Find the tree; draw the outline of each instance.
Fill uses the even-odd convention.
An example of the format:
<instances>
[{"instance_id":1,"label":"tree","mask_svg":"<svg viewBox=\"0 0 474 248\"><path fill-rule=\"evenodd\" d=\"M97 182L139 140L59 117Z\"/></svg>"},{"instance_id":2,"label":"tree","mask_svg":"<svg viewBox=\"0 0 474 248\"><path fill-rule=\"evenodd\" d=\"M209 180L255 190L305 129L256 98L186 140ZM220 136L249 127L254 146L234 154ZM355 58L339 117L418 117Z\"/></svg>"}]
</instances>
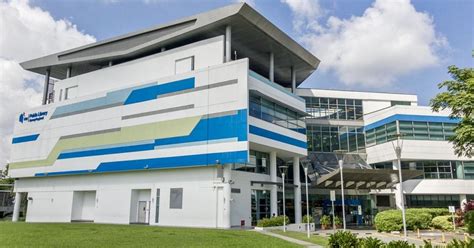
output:
<instances>
[{"instance_id":1,"label":"tree","mask_svg":"<svg viewBox=\"0 0 474 248\"><path fill-rule=\"evenodd\" d=\"M455 134L448 139L454 144L455 155L470 157L474 156L474 68L459 68L455 66L449 66L448 71L452 78L452 80L448 80L438 84L438 88L441 89L445 87L447 91L438 94L432 99L430 104L433 110L437 112L441 110L448 109L451 111L450 118L459 118L460 120L454 130Z\"/></svg>"}]
</instances>

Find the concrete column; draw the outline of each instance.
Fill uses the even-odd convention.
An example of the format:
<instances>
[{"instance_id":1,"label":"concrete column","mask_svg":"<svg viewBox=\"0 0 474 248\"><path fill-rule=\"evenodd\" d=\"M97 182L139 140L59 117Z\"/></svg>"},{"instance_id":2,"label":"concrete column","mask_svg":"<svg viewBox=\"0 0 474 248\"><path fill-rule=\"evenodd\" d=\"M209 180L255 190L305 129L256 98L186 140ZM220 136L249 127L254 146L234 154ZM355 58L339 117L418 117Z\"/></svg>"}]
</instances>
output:
<instances>
[{"instance_id":1,"label":"concrete column","mask_svg":"<svg viewBox=\"0 0 474 248\"><path fill-rule=\"evenodd\" d=\"M277 155L275 151L270 152L270 178L271 182L277 182ZM272 186L270 193L270 207L272 216L274 215L272 214L278 215L277 192L277 185L272 185L271 188Z\"/></svg>"},{"instance_id":2,"label":"concrete column","mask_svg":"<svg viewBox=\"0 0 474 248\"><path fill-rule=\"evenodd\" d=\"M22 193L18 192L16 192L14 205L14 209L12 218L12 222L17 222L19 219L20 209L21 205L21 201Z\"/></svg>"},{"instance_id":3,"label":"concrete column","mask_svg":"<svg viewBox=\"0 0 474 248\"><path fill-rule=\"evenodd\" d=\"M291 67L291 72L292 88L292 93L295 93L296 91L296 72L294 68L295 67Z\"/></svg>"},{"instance_id":4,"label":"concrete column","mask_svg":"<svg viewBox=\"0 0 474 248\"><path fill-rule=\"evenodd\" d=\"M50 77L50 69L47 69L46 71L45 78L43 94L42 104L45 105L47 104L48 94L49 85Z\"/></svg>"},{"instance_id":5,"label":"concrete column","mask_svg":"<svg viewBox=\"0 0 474 248\"><path fill-rule=\"evenodd\" d=\"M112 60L111 62L110 60L108 65L110 68L113 64Z\"/></svg>"},{"instance_id":6,"label":"concrete column","mask_svg":"<svg viewBox=\"0 0 474 248\"><path fill-rule=\"evenodd\" d=\"M66 78L70 78L71 76L72 67L70 65L68 68L67 66L66 77Z\"/></svg>"},{"instance_id":7,"label":"concrete column","mask_svg":"<svg viewBox=\"0 0 474 248\"><path fill-rule=\"evenodd\" d=\"M295 219L295 223L297 224L301 223L302 218L302 214L301 197L302 192L300 180L300 161L299 157L293 157L293 175L294 185L298 187L294 187L294 201Z\"/></svg>"},{"instance_id":8,"label":"concrete column","mask_svg":"<svg viewBox=\"0 0 474 248\"><path fill-rule=\"evenodd\" d=\"M269 80L272 82L274 82L274 56L273 52L271 52L269 58Z\"/></svg>"},{"instance_id":9,"label":"concrete column","mask_svg":"<svg viewBox=\"0 0 474 248\"><path fill-rule=\"evenodd\" d=\"M467 201L467 197L464 193L464 195L461 195L459 196L460 200L460 207L463 211L464 209L464 203L468 202Z\"/></svg>"},{"instance_id":10,"label":"concrete column","mask_svg":"<svg viewBox=\"0 0 474 248\"><path fill-rule=\"evenodd\" d=\"M225 62L230 62L231 60L231 26L229 25L227 25L225 31Z\"/></svg>"},{"instance_id":11,"label":"concrete column","mask_svg":"<svg viewBox=\"0 0 474 248\"><path fill-rule=\"evenodd\" d=\"M224 166L224 177L225 179L223 191L224 195L224 209L223 214L224 212L223 221L223 227L226 228L230 228L231 226L231 189L232 185L230 184L231 178L231 164L227 164L225 165Z\"/></svg>"},{"instance_id":12,"label":"concrete column","mask_svg":"<svg viewBox=\"0 0 474 248\"><path fill-rule=\"evenodd\" d=\"M163 52L167 49L165 47L161 47L160 52Z\"/></svg>"},{"instance_id":13,"label":"concrete column","mask_svg":"<svg viewBox=\"0 0 474 248\"><path fill-rule=\"evenodd\" d=\"M399 183L394 186L396 187L395 194L395 200L396 206L399 210L400 209L402 208L402 204L404 204L405 199L403 199L403 202L400 196L400 193L401 195L399 188L400 188L400 184ZM393 160L392 162L392 166L394 170L398 170L398 162L397 160ZM397 173L397 179L398 177L398 171Z\"/></svg>"}]
</instances>

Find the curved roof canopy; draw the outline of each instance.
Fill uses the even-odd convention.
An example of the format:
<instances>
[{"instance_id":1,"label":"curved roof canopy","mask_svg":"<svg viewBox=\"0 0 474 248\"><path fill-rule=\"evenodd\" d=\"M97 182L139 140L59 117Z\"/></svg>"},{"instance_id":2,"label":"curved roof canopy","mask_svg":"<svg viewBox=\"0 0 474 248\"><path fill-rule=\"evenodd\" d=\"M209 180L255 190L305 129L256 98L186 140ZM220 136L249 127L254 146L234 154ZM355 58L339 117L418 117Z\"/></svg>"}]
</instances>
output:
<instances>
[{"instance_id":1,"label":"curved roof canopy","mask_svg":"<svg viewBox=\"0 0 474 248\"><path fill-rule=\"evenodd\" d=\"M50 69L51 76L58 79L66 78L67 67L72 67L72 75L78 75L102 68L111 61L115 64L132 60L159 52L163 48L170 49L208 38L225 34L225 26L230 25L232 29L232 52L236 50L238 58L249 57L251 69L263 75L268 75L269 67L269 53L274 52L275 81L285 86L291 86L291 66L296 69L296 80L298 85L308 77L318 67L320 60L292 39L251 7L244 3L240 3L227 6L207 12L188 17L166 24L112 38L69 50L53 54L21 63L24 69L41 74L46 74L46 70Z\"/></svg>"}]
</instances>

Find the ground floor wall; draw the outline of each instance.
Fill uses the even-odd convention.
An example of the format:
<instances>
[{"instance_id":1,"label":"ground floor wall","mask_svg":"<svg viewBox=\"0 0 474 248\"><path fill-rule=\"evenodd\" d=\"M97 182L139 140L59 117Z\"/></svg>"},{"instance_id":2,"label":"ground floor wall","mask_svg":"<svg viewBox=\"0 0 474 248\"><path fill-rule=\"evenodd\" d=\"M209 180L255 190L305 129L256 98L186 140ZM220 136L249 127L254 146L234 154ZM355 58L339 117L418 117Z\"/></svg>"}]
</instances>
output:
<instances>
[{"instance_id":1,"label":"ground floor wall","mask_svg":"<svg viewBox=\"0 0 474 248\"><path fill-rule=\"evenodd\" d=\"M38 178L23 178L16 181L15 191L27 193L28 201L26 222L53 222L92 221L98 223L109 223L126 224L140 222L145 222L153 225L203 227L216 227L225 228L230 227L230 208L224 204L229 201L230 190L228 184L217 177L217 167L202 167L200 168L176 169L140 172L116 173L96 175L70 176ZM233 218L237 220L241 216Z\"/></svg>"}]
</instances>

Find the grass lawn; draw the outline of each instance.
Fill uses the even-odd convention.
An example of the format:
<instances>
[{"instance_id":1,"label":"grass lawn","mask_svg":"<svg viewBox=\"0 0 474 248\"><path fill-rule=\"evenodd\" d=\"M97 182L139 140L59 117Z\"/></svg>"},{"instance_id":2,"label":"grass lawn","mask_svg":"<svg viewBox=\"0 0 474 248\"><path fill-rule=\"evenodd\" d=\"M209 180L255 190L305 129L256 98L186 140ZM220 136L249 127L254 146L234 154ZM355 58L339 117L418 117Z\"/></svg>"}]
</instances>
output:
<instances>
[{"instance_id":1,"label":"grass lawn","mask_svg":"<svg viewBox=\"0 0 474 248\"><path fill-rule=\"evenodd\" d=\"M307 234L304 232L298 232L290 231L284 232L281 230L272 230L272 232L282 235L301 240L316 244L323 246L326 246L328 243L328 238L321 236L315 235L311 235L309 239L307 238Z\"/></svg>"},{"instance_id":2,"label":"grass lawn","mask_svg":"<svg viewBox=\"0 0 474 248\"><path fill-rule=\"evenodd\" d=\"M289 242L252 231L244 230L224 230L189 228L158 227L150 226L126 225L109 225L103 224L81 223L50 224L38 223L24 223L0 222L0 247L119 247L300 247L297 245Z\"/></svg>"}]
</instances>

